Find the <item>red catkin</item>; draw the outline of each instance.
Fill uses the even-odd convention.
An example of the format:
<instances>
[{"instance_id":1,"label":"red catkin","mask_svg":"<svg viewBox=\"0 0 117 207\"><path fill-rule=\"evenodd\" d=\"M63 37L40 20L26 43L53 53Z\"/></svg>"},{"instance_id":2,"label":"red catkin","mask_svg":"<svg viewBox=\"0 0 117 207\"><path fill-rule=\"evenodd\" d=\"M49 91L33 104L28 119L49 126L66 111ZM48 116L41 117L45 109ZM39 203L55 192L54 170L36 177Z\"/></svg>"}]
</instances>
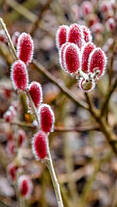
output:
<instances>
[{"instance_id":1,"label":"red catkin","mask_svg":"<svg viewBox=\"0 0 117 207\"><path fill-rule=\"evenodd\" d=\"M34 103L36 108L38 108L40 103L43 101L43 96L41 84L35 81L31 82L31 84L29 86L29 92L32 99Z\"/></svg>"},{"instance_id":2,"label":"red catkin","mask_svg":"<svg viewBox=\"0 0 117 207\"><path fill-rule=\"evenodd\" d=\"M95 45L91 42L90 42L86 44L85 45L82 50L82 66L81 67L84 72L88 72L88 62L89 56L93 49L95 49Z\"/></svg>"},{"instance_id":3,"label":"red catkin","mask_svg":"<svg viewBox=\"0 0 117 207\"><path fill-rule=\"evenodd\" d=\"M19 37L18 39L17 48L17 57L21 60L26 64L28 64L32 61L34 49L34 46L33 41L30 35L26 33L22 33Z\"/></svg>"},{"instance_id":4,"label":"red catkin","mask_svg":"<svg viewBox=\"0 0 117 207\"><path fill-rule=\"evenodd\" d=\"M83 46L84 42L82 29L81 29L80 25L76 24L72 24L71 26L70 24L70 28L68 34L68 42L74 43L80 48Z\"/></svg>"},{"instance_id":5,"label":"red catkin","mask_svg":"<svg viewBox=\"0 0 117 207\"><path fill-rule=\"evenodd\" d=\"M42 104L39 108L39 113L38 111L39 117L40 126L42 130L43 131L46 133L52 132L54 127L55 117L54 118L54 113L50 106L46 104Z\"/></svg>"},{"instance_id":6,"label":"red catkin","mask_svg":"<svg viewBox=\"0 0 117 207\"><path fill-rule=\"evenodd\" d=\"M66 47L63 54L64 65L65 69L68 73L73 74L78 73L79 68L80 70L81 62L80 64L81 60L80 53L81 53L79 49L75 44L72 43L67 46Z\"/></svg>"},{"instance_id":7,"label":"red catkin","mask_svg":"<svg viewBox=\"0 0 117 207\"><path fill-rule=\"evenodd\" d=\"M17 134L18 138L17 136L18 140L18 147L22 147L24 144L26 140L26 134L24 130L20 129L19 131L18 129L18 136Z\"/></svg>"},{"instance_id":8,"label":"red catkin","mask_svg":"<svg viewBox=\"0 0 117 207\"><path fill-rule=\"evenodd\" d=\"M47 136L43 131L38 131L40 132L37 132L34 136L32 140L32 151L36 159L38 160L46 158L47 154L47 146L46 142L48 141L46 141L48 137Z\"/></svg>"},{"instance_id":9,"label":"red catkin","mask_svg":"<svg viewBox=\"0 0 117 207\"><path fill-rule=\"evenodd\" d=\"M67 40L69 28L67 25L61 25L58 29L56 35L56 45L59 50L60 48Z\"/></svg>"},{"instance_id":10,"label":"red catkin","mask_svg":"<svg viewBox=\"0 0 117 207\"><path fill-rule=\"evenodd\" d=\"M18 60L14 62L11 68L11 78L13 85L14 89L26 90L28 86L28 75L26 66L24 62L20 60Z\"/></svg>"},{"instance_id":11,"label":"red catkin","mask_svg":"<svg viewBox=\"0 0 117 207\"><path fill-rule=\"evenodd\" d=\"M107 62L107 58L105 54L101 48L95 48L91 53L89 57L89 61L87 62L89 62L88 69L89 72L93 73L96 71L94 70L99 70L99 73L97 77L98 78L103 75L104 75L105 70Z\"/></svg>"}]
</instances>

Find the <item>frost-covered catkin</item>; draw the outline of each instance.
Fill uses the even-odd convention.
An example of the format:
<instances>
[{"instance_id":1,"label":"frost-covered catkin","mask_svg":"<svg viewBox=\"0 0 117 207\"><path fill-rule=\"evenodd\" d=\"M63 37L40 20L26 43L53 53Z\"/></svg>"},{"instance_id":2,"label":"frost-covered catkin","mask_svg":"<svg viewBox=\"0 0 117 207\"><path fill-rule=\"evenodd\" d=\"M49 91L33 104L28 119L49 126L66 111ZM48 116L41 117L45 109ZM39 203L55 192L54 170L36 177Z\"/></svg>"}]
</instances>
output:
<instances>
[{"instance_id":1,"label":"frost-covered catkin","mask_svg":"<svg viewBox=\"0 0 117 207\"><path fill-rule=\"evenodd\" d=\"M56 33L56 46L59 50L60 48L67 40L69 28L67 25L61 25L58 29Z\"/></svg>"},{"instance_id":2,"label":"frost-covered catkin","mask_svg":"<svg viewBox=\"0 0 117 207\"><path fill-rule=\"evenodd\" d=\"M100 76L104 75L106 66L107 64L107 58L104 52L101 48L96 48L90 53L89 60L88 70L90 73L94 73L97 69L99 71L97 77L97 78L102 77Z\"/></svg>"},{"instance_id":3,"label":"frost-covered catkin","mask_svg":"<svg viewBox=\"0 0 117 207\"><path fill-rule=\"evenodd\" d=\"M34 103L36 108L38 108L40 104L43 100L43 96L41 84L35 81L31 82L31 84L29 86L29 92L32 99Z\"/></svg>"},{"instance_id":4,"label":"frost-covered catkin","mask_svg":"<svg viewBox=\"0 0 117 207\"><path fill-rule=\"evenodd\" d=\"M17 48L17 57L21 60L26 64L32 63L31 62L33 57L34 49L34 44L32 39L30 35L26 33L22 33L19 37L18 39Z\"/></svg>"},{"instance_id":5,"label":"frost-covered catkin","mask_svg":"<svg viewBox=\"0 0 117 207\"><path fill-rule=\"evenodd\" d=\"M78 72L79 68L80 70L81 62L80 51L78 47L73 43L71 43L67 46L66 47L63 53L63 55L64 67L67 72L71 74L79 73Z\"/></svg>"},{"instance_id":6,"label":"frost-covered catkin","mask_svg":"<svg viewBox=\"0 0 117 207\"><path fill-rule=\"evenodd\" d=\"M52 132L54 128L54 126L55 118L54 113L50 106L46 104L42 104L39 108L38 115L39 115L39 119L41 130L42 130L46 133Z\"/></svg>"},{"instance_id":7,"label":"frost-covered catkin","mask_svg":"<svg viewBox=\"0 0 117 207\"><path fill-rule=\"evenodd\" d=\"M87 72L88 72L88 61L90 53L95 49L95 45L91 42L88 42L90 43L85 44L83 48L82 49L82 58L81 63L82 61L82 66L81 67L82 71Z\"/></svg>"},{"instance_id":8,"label":"frost-covered catkin","mask_svg":"<svg viewBox=\"0 0 117 207\"><path fill-rule=\"evenodd\" d=\"M42 131L38 131L40 132L37 132L34 136L32 140L32 150L34 155L37 160L41 160L45 158L46 158L47 154L47 138L48 138L46 134Z\"/></svg>"},{"instance_id":9,"label":"frost-covered catkin","mask_svg":"<svg viewBox=\"0 0 117 207\"><path fill-rule=\"evenodd\" d=\"M68 36L68 42L75 43L81 50L81 48L84 44L84 39L83 36L84 38L82 30L80 26L81 25L75 24L71 24L69 29Z\"/></svg>"},{"instance_id":10,"label":"frost-covered catkin","mask_svg":"<svg viewBox=\"0 0 117 207\"><path fill-rule=\"evenodd\" d=\"M11 68L11 78L14 89L25 90L28 88L28 81L29 77L28 79L28 74L26 66L24 62L20 60L18 60L14 62Z\"/></svg>"}]
</instances>

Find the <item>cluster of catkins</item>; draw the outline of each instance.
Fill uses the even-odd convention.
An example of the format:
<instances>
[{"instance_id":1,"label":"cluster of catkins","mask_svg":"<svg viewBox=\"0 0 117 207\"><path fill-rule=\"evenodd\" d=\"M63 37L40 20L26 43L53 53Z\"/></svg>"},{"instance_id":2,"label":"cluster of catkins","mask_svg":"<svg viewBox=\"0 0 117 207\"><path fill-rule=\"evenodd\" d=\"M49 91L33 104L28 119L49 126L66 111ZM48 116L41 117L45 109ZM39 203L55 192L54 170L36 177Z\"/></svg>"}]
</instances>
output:
<instances>
[{"instance_id":1,"label":"cluster of catkins","mask_svg":"<svg viewBox=\"0 0 117 207\"><path fill-rule=\"evenodd\" d=\"M90 28L93 33L98 34L101 32L104 32L104 30L106 27L107 31L111 32L115 31L115 30L117 26L116 22L117 18L117 13L116 9L117 9L116 1L114 0L93 0L91 1L83 1L81 5L76 4L78 3L72 5L72 14L74 18L76 21L80 21L80 19L85 20L85 22ZM105 27L104 26L105 24Z\"/></svg>"},{"instance_id":2,"label":"cluster of catkins","mask_svg":"<svg viewBox=\"0 0 117 207\"><path fill-rule=\"evenodd\" d=\"M98 79L104 74L107 62L107 60L106 56L104 52L101 48L96 47L92 41L92 36L90 31L86 26L77 24L74 23L69 26L65 25L60 26L57 31L56 36L56 45L58 49L59 53L59 60L61 68L66 72L70 74L75 76L78 80L78 84L80 88L84 91L88 92L92 90L95 86Z\"/></svg>"},{"instance_id":3,"label":"cluster of catkins","mask_svg":"<svg viewBox=\"0 0 117 207\"><path fill-rule=\"evenodd\" d=\"M103 18L106 24L106 27L107 31L112 32L114 32L117 26L116 22L117 20L117 13L116 8L117 10L116 2L111 0L103 0L100 5L99 8L99 9L103 16Z\"/></svg>"},{"instance_id":4,"label":"cluster of catkins","mask_svg":"<svg viewBox=\"0 0 117 207\"><path fill-rule=\"evenodd\" d=\"M19 90L24 92L24 93L28 92L34 104L35 109L37 113L39 122L39 127L38 125L39 131L33 136L32 141L32 150L34 155L36 159L41 160L46 159L48 155L48 137L50 132L53 131L55 119L54 114L51 108L48 104L43 104L43 96L41 84L35 81L33 81L29 84L28 70L27 67L29 63L31 63L33 57L34 47L33 41L30 35L26 33L21 33L23 34L18 34L14 36L14 40L13 42L15 43L16 49L17 60L12 64L11 69L11 78L14 89L19 91ZM27 175L21 175L18 180L18 187L21 195L27 199L30 195L32 191L32 183L30 179ZM18 169L18 166L15 166L12 162L8 167L8 171L13 182L14 181L16 180L16 173ZM15 115L15 112L13 115L13 111L11 107L5 115L4 113L4 119L8 122L12 122L13 119ZM20 129L19 144L19 148L24 141L24 137L21 130ZM31 106L30 99L29 101L29 107ZM9 113L11 113L12 117L9 117Z\"/></svg>"}]
</instances>

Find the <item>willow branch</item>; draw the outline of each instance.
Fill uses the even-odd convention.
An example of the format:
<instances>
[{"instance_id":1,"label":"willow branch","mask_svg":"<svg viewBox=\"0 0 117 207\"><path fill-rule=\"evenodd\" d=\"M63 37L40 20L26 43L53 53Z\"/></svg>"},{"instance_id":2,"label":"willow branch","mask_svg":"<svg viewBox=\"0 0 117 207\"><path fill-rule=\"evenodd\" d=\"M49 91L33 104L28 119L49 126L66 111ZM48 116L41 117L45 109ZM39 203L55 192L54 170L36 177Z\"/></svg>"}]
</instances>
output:
<instances>
[{"instance_id":1,"label":"willow branch","mask_svg":"<svg viewBox=\"0 0 117 207\"><path fill-rule=\"evenodd\" d=\"M5 24L2 18L0 18L0 24L6 35L8 42L10 50L11 49L13 56L14 54L15 59L17 59L16 52L14 46L12 42L9 34Z\"/></svg>"},{"instance_id":2,"label":"willow branch","mask_svg":"<svg viewBox=\"0 0 117 207\"><path fill-rule=\"evenodd\" d=\"M18 3L14 0L6 0L6 3L15 10L27 19L33 23L36 21L36 15L31 12L25 7Z\"/></svg>"},{"instance_id":3,"label":"willow branch","mask_svg":"<svg viewBox=\"0 0 117 207\"><path fill-rule=\"evenodd\" d=\"M68 128L63 127L55 126L54 132L61 133L74 132L78 132L93 131L99 131L99 127L97 126L86 126L82 125L84 126L74 127L76 128L70 127L66 127ZM8 124L12 125L16 125L23 128L28 128L35 129L35 127L32 123L28 123L21 121L17 121L13 122L13 121L11 122L7 122L7 125ZM0 119L0 123L5 123L6 123L6 122L3 120L5 119Z\"/></svg>"},{"instance_id":4,"label":"willow branch","mask_svg":"<svg viewBox=\"0 0 117 207\"><path fill-rule=\"evenodd\" d=\"M112 131L112 130L108 124L106 123L105 119L101 116L100 115L94 108L92 104L88 94L86 92L85 95L87 102L89 106L89 110L92 115L96 121L99 125L100 126L100 130L102 131L105 136L106 139L108 143L111 147L114 153L117 155L117 139L113 132Z\"/></svg>"}]
</instances>

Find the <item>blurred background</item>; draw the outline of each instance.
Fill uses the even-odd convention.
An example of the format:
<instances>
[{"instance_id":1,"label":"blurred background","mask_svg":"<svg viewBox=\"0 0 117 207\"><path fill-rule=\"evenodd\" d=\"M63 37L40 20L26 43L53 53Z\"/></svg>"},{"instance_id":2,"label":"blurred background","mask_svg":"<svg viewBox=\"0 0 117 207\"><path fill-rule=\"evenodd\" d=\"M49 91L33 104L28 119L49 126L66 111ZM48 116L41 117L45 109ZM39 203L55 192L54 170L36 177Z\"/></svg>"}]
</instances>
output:
<instances>
[{"instance_id":1,"label":"blurred background","mask_svg":"<svg viewBox=\"0 0 117 207\"><path fill-rule=\"evenodd\" d=\"M116 156L112 151L106 140L104 133L101 132L101 128L95 121L90 112L80 107L69 97L49 78L30 64L29 67L29 73L30 81L35 80L42 84L44 96L44 102L51 105L56 117L55 130L49 137L51 151L56 173L60 184L64 205L66 207L117 207L117 160ZM59 58L56 46L56 31L59 26L63 24L69 25L75 23L86 25L91 31L93 36L93 40L96 45L104 50L108 58L108 64L106 73L98 83L95 90L90 93L93 106L98 110L100 110L102 103L108 92L110 87L117 76L117 1L105 0L93 0L89 1L81 0L0 0L0 15L4 20L13 41L18 33L26 32L31 34L34 42L34 58L60 85L65 85L80 103L87 104L85 94L78 88L78 84L76 79L61 70L59 63ZM13 61L13 57L3 36L1 27L0 34L0 207L15 207L19 206L19 202L16 188L9 177L8 168L9 164L20 159L20 170L25 174L29 175L32 180L34 186L31 198L25 204L26 207L57 207L56 198L53 189L50 176L43 163L35 161L31 149L31 138L36 130L33 114L27 109L27 103L26 99L23 95L18 98L18 94L13 90L10 78L10 68ZM117 131L117 93L116 89L112 95L106 111L106 119L116 137ZM17 134L20 129L24 130L26 134L26 142L20 153L21 157L17 158L15 147L16 149ZM3 118L4 114L11 106L15 106L17 109L16 117L12 124L6 123Z\"/></svg>"}]
</instances>

